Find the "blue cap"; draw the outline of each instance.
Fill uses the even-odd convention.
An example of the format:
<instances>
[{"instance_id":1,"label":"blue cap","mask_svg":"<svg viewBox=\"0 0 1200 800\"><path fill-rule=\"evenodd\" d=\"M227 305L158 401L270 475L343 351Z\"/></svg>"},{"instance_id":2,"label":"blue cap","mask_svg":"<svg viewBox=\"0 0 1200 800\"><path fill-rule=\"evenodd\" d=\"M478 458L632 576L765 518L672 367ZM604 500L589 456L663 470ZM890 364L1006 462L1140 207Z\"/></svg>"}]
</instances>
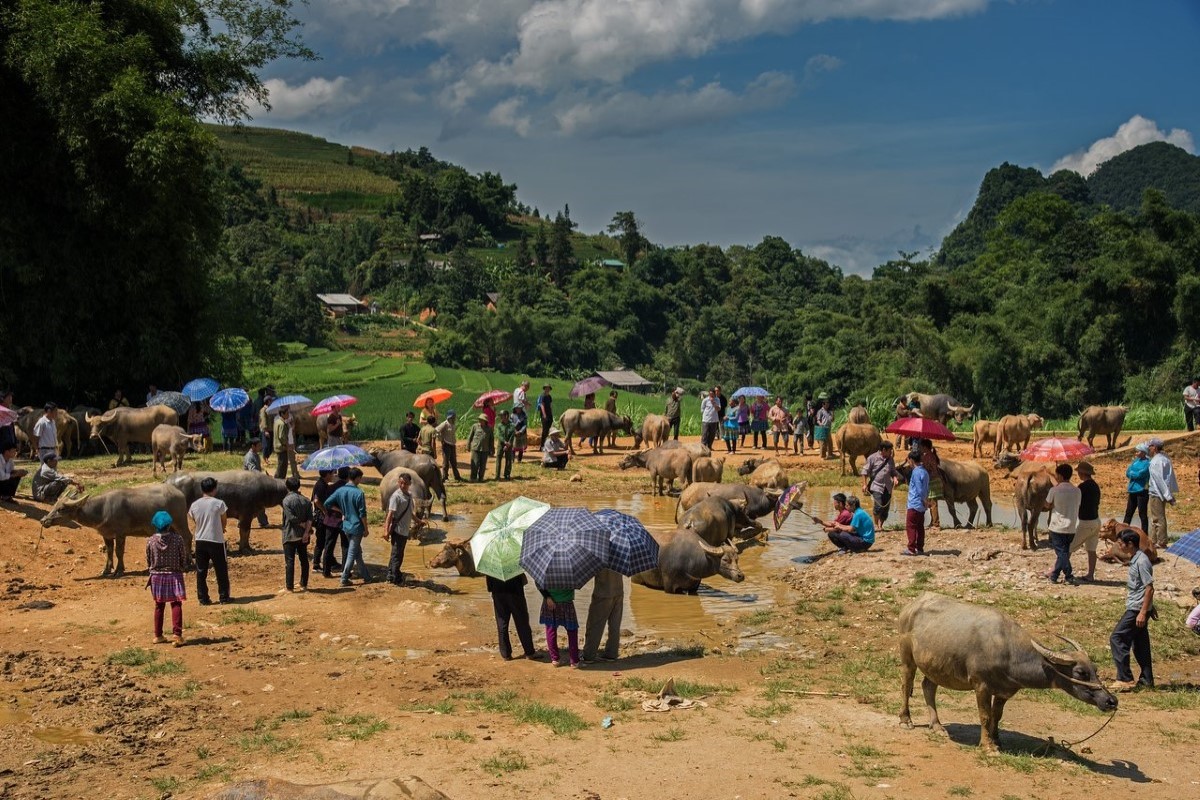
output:
<instances>
[{"instance_id":1,"label":"blue cap","mask_svg":"<svg viewBox=\"0 0 1200 800\"><path fill-rule=\"evenodd\" d=\"M162 532L170 528L173 521L171 516L166 510L158 510L153 516L151 522L156 531Z\"/></svg>"},{"instance_id":2,"label":"blue cap","mask_svg":"<svg viewBox=\"0 0 1200 800\"><path fill-rule=\"evenodd\" d=\"M446 414L447 419L448 418L456 418L456 411L452 409L450 409Z\"/></svg>"}]
</instances>

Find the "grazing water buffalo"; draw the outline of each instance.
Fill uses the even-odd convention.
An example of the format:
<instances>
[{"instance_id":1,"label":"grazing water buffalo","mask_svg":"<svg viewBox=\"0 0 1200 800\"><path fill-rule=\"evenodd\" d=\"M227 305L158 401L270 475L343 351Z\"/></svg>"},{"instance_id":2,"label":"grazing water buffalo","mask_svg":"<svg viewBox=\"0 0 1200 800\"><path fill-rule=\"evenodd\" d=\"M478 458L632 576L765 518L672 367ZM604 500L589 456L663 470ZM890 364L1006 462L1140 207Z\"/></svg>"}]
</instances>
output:
<instances>
[{"instance_id":1,"label":"grazing water buffalo","mask_svg":"<svg viewBox=\"0 0 1200 800\"><path fill-rule=\"evenodd\" d=\"M427 520L432 503L432 498L423 480L417 472L406 467L395 467L387 472L380 483L379 490L381 506L386 515L388 507L388 502L398 489L399 478L400 474L407 474L411 478L410 493L415 503L410 525L410 535L418 534L421 530L427 526Z\"/></svg>"},{"instance_id":2,"label":"grazing water buffalo","mask_svg":"<svg viewBox=\"0 0 1200 800\"><path fill-rule=\"evenodd\" d=\"M980 746L991 752L999 751L999 726L1006 702L1022 688L1057 688L1103 711L1116 710L1118 700L1099 683L1097 669L1079 644L1060 636L1074 652L1053 652L1032 639L1016 621L994 609L980 607L928 592L902 609L899 619L900 655L903 664L901 726L912 728L909 705L917 669L923 672L922 692L930 714L930 727L934 732L946 733L937 715L936 694L938 687L975 692L980 722Z\"/></svg>"},{"instance_id":3,"label":"grazing water buffalo","mask_svg":"<svg viewBox=\"0 0 1200 800\"><path fill-rule=\"evenodd\" d=\"M676 509L675 520L678 525L682 513L708 497L721 497L727 500L745 500L746 504L744 512L745 518L743 525L755 525L754 521L772 512L781 494L778 490L767 491L755 486L739 483L693 483L681 492ZM801 490L792 501L793 509L802 508L807 482L801 482Z\"/></svg>"},{"instance_id":4,"label":"grazing water buffalo","mask_svg":"<svg viewBox=\"0 0 1200 800\"><path fill-rule=\"evenodd\" d=\"M1028 471L1017 475L1014 487L1014 499L1022 530L1022 549L1036 550L1038 521L1045 505L1046 499L1053 485L1052 479L1044 468Z\"/></svg>"},{"instance_id":5,"label":"grazing water buffalo","mask_svg":"<svg viewBox=\"0 0 1200 800\"><path fill-rule=\"evenodd\" d=\"M269 476L261 472L238 470L229 470L218 472L199 471L193 472L177 472L167 479L166 483L179 489L183 494L189 507L202 494L200 484L205 477L212 477L219 482L214 495L228 506L228 518L238 520L239 538L239 552L250 553L250 527L252 522L267 509L280 505L287 492L284 481Z\"/></svg>"},{"instance_id":6,"label":"grazing water buffalo","mask_svg":"<svg viewBox=\"0 0 1200 800\"><path fill-rule=\"evenodd\" d=\"M623 470L636 466L649 469L653 486L652 495L665 495L670 491L674 491L674 481L679 478L685 487L690 484L693 458L691 452L682 448L666 448L660 447L652 450L627 454L617 466ZM664 480L669 484L669 488L664 488Z\"/></svg>"},{"instance_id":7,"label":"grazing water buffalo","mask_svg":"<svg viewBox=\"0 0 1200 800\"><path fill-rule=\"evenodd\" d=\"M189 435L178 425L157 425L151 435L151 445L153 456L153 474L156 475L160 461L165 475L167 468L167 457L173 459L174 473L182 470L185 453L191 450L201 452L205 444L202 435Z\"/></svg>"},{"instance_id":8,"label":"grazing water buffalo","mask_svg":"<svg viewBox=\"0 0 1200 800\"><path fill-rule=\"evenodd\" d=\"M841 455L841 474L846 475L847 458L852 475L858 473L857 458L861 456L865 458L877 451L883 440L879 431L872 423L859 424L851 422L847 422L834 433L833 443Z\"/></svg>"},{"instance_id":9,"label":"grazing water buffalo","mask_svg":"<svg viewBox=\"0 0 1200 800\"><path fill-rule=\"evenodd\" d=\"M992 458L996 457L998 453L998 442L997 437L998 425L997 421L977 420L973 427L973 457L978 458L983 457L983 446L989 442L993 444Z\"/></svg>"},{"instance_id":10,"label":"grazing water buffalo","mask_svg":"<svg viewBox=\"0 0 1200 800\"><path fill-rule=\"evenodd\" d=\"M643 418L641 430L641 442L635 441L635 446L640 447L643 443L649 448L654 448L667 442L670 434L670 421L668 417L656 414L648 414Z\"/></svg>"},{"instance_id":11,"label":"grazing water buffalo","mask_svg":"<svg viewBox=\"0 0 1200 800\"><path fill-rule=\"evenodd\" d=\"M1035 413L1021 415L1005 415L998 421L996 439L995 452L1008 451L1014 448L1019 452L1028 447L1032 431L1043 427L1044 419Z\"/></svg>"},{"instance_id":12,"label":"grazing water buffalo","mask_svg":"<svg viewBox=\"0 0 1200 800\"><path fill-rule=\"evenodd\" d=\"M447 495L441 472L435 460L428 455L411 453L405 450L386 451L375 449L369 451L375 460L375 465L381 476L385 476L389 472L397 467L406 467L417 474L431 493L430 500L435 497L441 500L443 507L443 519L449 519L447 507Z\"/></svg>"},{"instance_id":13,"label":"grazing water buffalo","mask_svg":"<svg viewBox=\"0 0 1200 800\"><path fill-rule=\"evenodd\" d=\"M935 420L945 425L952 416L960 424L974 412L974 405L964 406L952 396L945 394L928 395L914 392L908 395L908 403L916 402L919 407L918 412L923 418Z\"/></svg>"},{"instance_id":14,"label":"grazing water buffalo","mask_svg":"<svg viewBox=\"0 0 1200 800\"><path fill-rule=\"evenodd\" d=\"M742 532L748 528L742 523L746 518L746 501L742 499L727 499L710 495L686 511L677 525L681 528L693 530L706 542L713 546L719 546L736 536L740 538L750 538L758 532L756 528L749 528L750 536L741 536Z\"/></svg>"},{"instance_id":15,"label":"grazing water buffalo","mask_svg":"<svg viewBox=\"0 0 1200 800\"><path fill-rule=\"evenodd\" d=\"M317 437L320 448L325 448L328 439L327 426L329 414L321 414L314 417L309 410L292 412L296 436L313 436ZM349 441L349 435L357 423L356 415L343 416L344 441Z\"/></svg>"},{"instance_id":16,"label":"grazing water buffalo","mask_svg":"<svg viewBox=\"0 0 1200 800\"><path fill-rule=\"evenodd\" d=\"M572 436L578 434L581 440L586 437L595 437L594 453L603 455L603 443L611 432L621 431L633 436L633 425L629 416L619 416L603 409L576 409L572 408L563 412L560 419L560 427L564 435L569 452L574 455Z\"/></svg>"},{"instance_id":17,"label":"grazing water buffalo","mask_svg":"<svg viewBox=\"0 0 1200 800\"><path fill-rule=\"evenodd\" d=\"M1107 450L1113 450L1123 426L1125 417L1128 411L1127 407L1117 406L1091 406L1083 411L1078 422L1078 440L1082 441L1086 435L1089 446L1094 446L1093 442L1096 435L1105 435L1107 439Z\"/></svg>"},{"instance_id":18,"label":"grazing water buffalo","mask_svg":"<svg viewBox=\"0 0 1200 800\"><path fill-rule=\"evenodd\" d=\"M725 458L698 457L693 459L692 470L692 482L711 482L718 483L722 482Z\"/></svg>"},{"instance_id":19,"label":"grazing water buffalo","mask_svg":"<svg viewBox=\"0 0 1200 800\"><path fill-rule=\"evenodd\" d=\"M440 552L428 563L431 568L455 568L460 576L473 578L484 577L476 569L468 539L447 541Z\"/></svg>"},{"instance_id":20,"label":"grazing water buffalo","mask_svg":"<svg viewBox=\"0 0 1200 800\"><path fill-rule=\"evenodd\" d=\"M738 565L738 548L729 541L719 546L708 545L694 530L681 528L667 534L654 535L660 544L659 561L657 568L633 575L632 582L669 593L696 593L703 579L719 574L736 583L744 580L744 575Z\"/></svg>"},{"instance_id":21,"label":"grazing water buffalo","mask_svg":"<svg viewBox=\"0 0 1200 800\"><path fill-rule=\"evenodd\" d=\"M123 558L126 536L147 537L155 532L151 520L156 511L165 510L171 515L175 528L183 537L189 563L191 556L191 534L187 517L188 504L184 495L179 489L165 484L156 483L136 487L112 489L95 496L84 495L75 499L64 494L41 521L42 527L50 527L70 521L95 529L104 539L106 560L103 576L124 574Z\"/></svg>"},{"instance_id":22,"label":"grazing water buffalo","mask_svg":"<svg viewBox=\"0 0 1200 800\"><path fill-rule=\"evenodd\" d=\"M118 452L116 467L125 462L132 463L129 446L132 442L151 446L153 431L159 425L177 425L180 416L172 409L165 406L152 406L144 408L130 408L120 407L97 416L89 415L84 418L91 427L90 437L94 439L107 438L116 443Z\"/></svg>"}]
</instances>

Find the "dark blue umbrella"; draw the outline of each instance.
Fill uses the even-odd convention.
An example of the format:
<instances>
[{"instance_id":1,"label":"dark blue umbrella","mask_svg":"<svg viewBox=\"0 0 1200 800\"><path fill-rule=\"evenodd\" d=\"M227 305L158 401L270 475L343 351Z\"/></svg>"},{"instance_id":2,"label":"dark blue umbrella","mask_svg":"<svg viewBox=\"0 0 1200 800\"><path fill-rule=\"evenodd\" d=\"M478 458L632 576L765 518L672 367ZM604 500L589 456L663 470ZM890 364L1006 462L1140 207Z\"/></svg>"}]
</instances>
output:
<instances>
[{"instance_id":1,"label":"dark blue umbrella","mask_svg":"<svg viewBox=\"0 0 1200 800\"><path fill-rule=\"evenodd\" d=\"M1166 552L1185 559L1195 564L1200 565L1200 528L1182 536L1175 542L1166 548Z\"/></svg>"},{"instance_id":2,"label":"dark blue umbrella","mask_svg":"<svg viewBox=\"0 0 1200 800\"><path fill-rule=\"evenodd\" d=\"M209 399L209 405L214 411L222 413L235 412L246 406L250 401L249 394L242 388L226 388L215 393Z\"/></svg>"},{"instance_id":3,"label":"dark blue umbrella","mask_svg":"<svg viewBox=\"0 0 1200 800\"><path fill-rule=\"evenodd\" d=\"M606 567L628 576L656 568L658 563L659 546L642 523L635 517L610 509L596 511L596 516L603 521L609 532L610 554Z\"/></svg>"},{"instance_id":4,"label":"dark blue umbrella","mask_svg":"<svg viewBox=\"0 0 1200 800\"><path fill-rule=\"evenodd\" d=\"M277 414L282 408L287 407L291 410L308 407L313 405L313 401L306 397L299 395L289 395L277 399L268 406L267 410L269 414Z\"/></svg>"},{"instance_id":5,"label":"dark blue umbrella","mask_svg":"<svg viewBox=\"0 0 1200 800\"><path fill-rule=\"evenodd\" d=\"M172 409L178 414L186 414L191 406L192 401L180 392L168 391L158 393L147 401L147 406L164 406Z\"/></svg>"},{"instance_id":6,"label":"dark blue umbrella","mask_svg":"<svg viewBox=\"0 0 1200 800\"><path fill-rule=\"evenodd\" d=\"M744 397L766 397L771 394L764 388L756 386L748 386L737 389L730 397L734 399Z\"/></svg>"},{"instance_id":7,"label":"dark blue umbrella","mask_svg":"<svg viewBox=\"0 0 1200 800\"><path fill-rule=\"evenodd\" d=\"M187 383L182 389L182 393L194 402L199 402L207 399L217 392L219 388L219 383L215 379L209 378L197 378Z\"/></svg>"},{"instance_id":8,"label":"dark blue umbrella","mask_svg":"<svg viewBox=\"0 0 1200 800\"><path fill-rule=\"evenodd\" d=\"M584 508L551 508L527 529L523 538L519 564L540 588L561 590L581 588L606 566L610 556L609 530L602 519Z\"/></svg>"}]
</instances>

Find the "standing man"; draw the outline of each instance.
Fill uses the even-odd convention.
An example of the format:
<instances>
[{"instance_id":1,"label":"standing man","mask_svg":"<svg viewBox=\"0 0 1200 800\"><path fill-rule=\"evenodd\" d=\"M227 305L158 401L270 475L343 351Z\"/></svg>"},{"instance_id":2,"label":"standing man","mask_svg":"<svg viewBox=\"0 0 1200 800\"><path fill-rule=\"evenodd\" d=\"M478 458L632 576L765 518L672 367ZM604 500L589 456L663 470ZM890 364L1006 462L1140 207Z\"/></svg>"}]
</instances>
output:
<instances>
[{"instance_id":1,"label":"standing man","mask_svg":"<svg viewBox=\"0 0 1200 800\"><path fill-rule=\"evenodd\" d=\"M34 423L33 432L39 459L44 462L47 455L53 454L57 456L58 450L57 428L55 419L57 407L53 402L47 402L44 407L44 414Z\"/></svg>"},{"instance_id":2,"label":"standing man","mask_svg":"<svg viewBox=\"0 0 1200 800\"><path fill-rule=\"evenodd\" d=\"M288 592L294 592L294 576L295 560L299 558L301 568L300 577L300 592L306 592L309 578L309 567L308 544L311 537L313 525L313 504L299 493L301 483L297 477L290 477L284 482L288 492L282 502L283 523L282 528L282 544L285 563L285 587Z\"/></svg>"},{"instance_id":3,"label":"standing man","mask_svg":"<svg viewBox=\"0 0 1200 800\"><path fill-rule=\"evenodd\" d=\"M326 420L326 446L338 446L344 443L345 430L343 418L339 409L335 408L328 413Z\"/></svg>"},{"instance_id":4,"label":"standing man","mask_svg":"<svg viewBox=\"0 0 1200 800\"><path fill-rule=\"evenodd\" d=\"M1101 523L1099 517L1099 509L1101 498L1101 489L1094 479L1094 468L1088 461L1078 463L1077 470L1082 481L1077 485L1081 496L1076 531L1070 546L1071 553L1082 547L1086 550L1088 565L1087 574L1081 579L1087 582L1093 581L1097 559L1097 553Z\"/></svg>"},{"instance_id":5,"label":"standing man","mask_svg":"<svg viewBox=\"0 0 1200 800\"><path fill-rule=\"evenodd\" d=\"M715 388L717 399L719 406L719 417L723 418L728 407L728 401L724 394L721 386L716 384Z\"/></svg>"},{"instance_id":6,"label":"standing man","mask_svg":"<svg viewBox=\"0 0 1200 800\"><path fill-rule=\"evenodd\" d=\"M1198 415L1200 415L1200 377L1192 378L1192 382L1184 388L1183 393L1185 420L1186 425L1189 432L1194 430Z\"/></svg>"},{"instance_id":7,"label":"standing man","mask_svg":"<svg viewBox=\"0 0 1200 800\"><path fill-rule=\"evenodd\" d=\"M815 437L820 443L820 458L824 460L834 457L831 429L833 418L828 398L820 401L819 406L815 413Z\"/></svg>"},{"instance_id":8,"label":"standing man","mask_svg":"<svg viewBox=\"0 0 1200 800\"><path fill-rule=\"evenodd\" d=\"M701 420L702 424L701 439L701 444L710 449L715 440L720 422L719 402L716 387L710 389L707 395L701 395Z\"/></svg>"},{"instance_id":9,"label":"standing man","mask_svg":"<svg viewBox=\"0 0 1200 800\"><path fill-rule=\"evenodd\" d=\"M880 445L877 452L868 457L861 473L863 478L862 491L864 495L869 494L873 499L873 515L875 528L881 528L889 516L893 489L899 482L899 475L894 460L892 443L885 439Z\"/></svg>"},{"instance_id":10,"label":"standing man","mask_svg":"<svg viewBox=\"0 0 1200 800\"><path fill-rule=\"evenodd\" d=\"M402 429L401 436L402 448L407 451L415 454L417 451L419 434L421 429L415 422L415 415L413 411L408 411L405 416L405 424Z\"/></svg>"},{"instance_id":11,"label":"standing man","mask_svg":"<svg viewBox=\"0 0 1200 800\"><path fill-rule=\"evenodd\" d=\"M227 505L214 496L219 482L211 477L205 477L200 485L203 496L191 504L188 513L194 534L197 590L198 601L202 605L211 605L207 582L207 576L210 564L215 568L219 603L230 602L230 585L225 544L225 530L227 523Z\"/></svg>"},{"instance_id":12,"label":"standing man","mask_svg":"<svg viewBox=\"0 0 1200 800\"><path fill-rule=\"evenodd\" d=\"M551 392L552 388L550 384L544 385L542 394L538 397L537 406L538 411L541 422L541 442L544 443L549 436L549 431L554 425L554 417L553 413Z\"/></svg>"},{"instance_id":13,"label":"standing man","mask_svg":"<svg viewBox=\"0 0 1200 800\"><path fill-rule=\"evenodd\" d=\"M325 501L325 505L339 510L343 518L342 529L348 539L348 547L343 560L343 568L340 585L346 587L351 586L350 575L355 565L364 584L372 582L362 551L362 539L369 535L365 495L358 485L363 476L362 470L356 467L350 469L347 477L348 483L335 490ZM327 542L326 556L328 559L330 548Z\"/></svg>"},{"instance_id":14,"label":"standing man","mask_svg":"<svg viewBox=\"0 0 1200 800\"><path fill-rule=\"evenodd\" d=\"M1138 532L1127 529L1118 534L1118 545L1121 556L1129 559L1125 612L1118 622L1110 638L1110 647L1119 680L1111 686L1118 691L1128 691L1138 685L1148 688L1154 687L1148 620L1158 617L1153 605L1154 591L1152 566L1147 555L1140 550ZM1130 649L1140 668L1139 680L1134 682L1130 662Z\"/></svg>"},{"instance_id":15,"label":"standing man","mask_svg":"<svg viewBox=\"0 0 1200 800\"><path fill-rule=\"evenodd\" d=\"M1052 546L1057 556L1053 568L1045 574L1051 583L1058 583L1059 573L1063 574L1065 584L1076 585L1070 560L1070 547L1077 528L1081 498L1080 490L1070 482L1073 472L1070 464L1059 464L1055 470L1055 484L1051 489L1047 497L1044 509L1051 512L1048 526Z\"/></svg>"},{"instance_id":16,"label":"standing man","mask_svg":"<svg viewBox=\"0 0 1200 800\"><path fill-rule=\"evenodd\" d=\"M452 409L447 412L445 421L437 425L435 431L435 439L439 442L443 457L443 483L448 480L452 470L456 481L462 481L457 462L457 438L456 429L457 421L456 412Z\"/></svg>"},{"instance_id":17,"label":"standing man","mask_svg":"<svg viewBox=\"0 0 1200 800\"><path fill-rule=\"evenodd\" d=\"M509 636L510 619L514 625L526 659L532 660L536 658L524 589L528 581L526 574L522 573L507 581L502 581L491 576L485 576L487 589L492 596L494 614L497 628L499 651L505 661L513 660L512 645Z\"/></svg>"},{"instance_id":18,"label":"standing man","mask_svg":"<svg viewBox=\"0 0 1200 800\"><path fill-rule=\"evenodd\" d=\"M437 418L435 414L429 416L422 412L421 425L418 435L417 453L429 456L437 461L437 443L439 436ZM448 420L453 420L455 412L451 409L448 413Z\"/></svg>"},{"instance_id":19,"label":"standing man","mask_svg":"<svg viewBox=\"0 0 1200 800\"><path fill-rule=\"evenodd\" d=\"M495 429L496 451L496 459L495 480L511 480L511 474L514 455L515 428L510 419L510 415L508 409L502 409L499 413L499 421Z\"/></svg>"},{"instance_id":20,"label":"standing man","mask_svg":"<svg viewBox=\"0 0 1200 800\"><path fill-rule=\"evenodd\" d=\"M273 433L277 455L277 462L274 477L281 480L286 477L290 467L293 476L299 478L299 471L296 460L294 423L291 417L289 408L285 405L279 411L273 427Z\"/></svg>"},{"instance_id":21,"label":"standing man","mask_svg":"<svg viewBox=\"0 0 1200 800\"><path fill-rule=\"evenodd\" d=\"M1156 547L1165 548L1168 544L1168 530L1166 512L1166 506L1176 504L1176 494L1179 490L1172 462L1163 450L1164 442L1156 436L1147 443L1151 455L1149 473L1149 494L1148 507L1151 529L1147 531Z\"/></svg>"},{"instance_id":22,"label":"standing man","mask_svg":"<svg viewBox=\"0 0 1200 800\"><path fill-rule=\"evenodd\" d=\"M400 473L396 490L389 499L385 524L385 541L390 541L391 547L387 578L392 585L403 585L402 566L409 537L412 519L413 499L410 492L411 476L407 473Z\"/></svg>"},{"instance_id":23,"label":"standing man","mask_svg":"<svg viewBox=\"0 0 1200 800\"><path fill-rule=\"evenodd\" d=\"M925 532L925 513L928 506L929 484L929 473L922 464L920 456L917 452L910 451L908 457L911 473L909 479L909 489L906 510L907 549L901 552L902 555L916 556L924 554Z\"/></svg>"},{"instance_id":24,"label":"standing man","mask_svg":"<svg viewBox=\"0 0 1200 800\"><path fill-rule=\"evenodd\" d=\"M531 383L527 380L523 380L516 389L513 394L513 409L523 409L528 416L528 405L527 394Z\"/></svg>"},{"instance_id":25,"label":"standing man","mask_svg":"<svg viewBox=\"0 0 1200 800\"><path fill-rule=\"evenodd\" d=\"M484 414L480 414L470 430L468 441L468 448L470 455L470 482L483 482L486 477L486 464L488 457L494 448L492 430L489 424L489 418Z\"/></svg>"},{"instance_id":26,"label":"standing man","mask_svg":"<svg viewBox=\"0 0 1200 800\"><path fill-rule=\"evenodd\" d=\"M262 457L265 461L269 460L274 451L274 443L272 423L267 409L275 399L272 393L268 391L263 394L258 414L259 431L263 441Z\"/></svg>"},{"instance_id":27,"label":"standing man","mask_svg":"<svg viewBox=\"0 0 1200 800\"><path fill-rule=\"evenodd\" d=\"M600 570L595 576L590 604L588 610L585 632L585 640L581 658L586 661L596 661L601 641L607 628L607 640L603 651L598 657L608 660L616 660L619 656L620 631L623 613L624 585L623 576L618 572L606 568Z\"/></svg>"},{"instance_id":28,"label":"standing man","mask_svg":"<svg viewBox=\"0 0 1200 800\"><path fill-rule=\"evenodd\" d=\"M681 418L681 399L684 390L680 387L676 387L666 402L665 411L665 415L670 422L670 427L673 439L678 441Z\"/></svg>"},{"instance_id":29,"label":"standing man","mask_svg":"<svg viewBox=\"0 0 1200 800\"><path fill-rule=\"evenodd\" d=\"M617 404L618 392L615 390L611 390L605 404L605 410L612 414L617 415ZM608 445L610 448L615 447L616 443L617 434L616 430L611 430L608 436Z\"/></svg>"},{"instance_id":30,"label":"standing man","mask_svg":"<svg viewBox=\"0 0 1200 800\"><path fill-rule=\"evenodd\" d=\"M784 453L788 451L788 437L790 433L790 426L787 409L785 408L782 396L776 396L774 405L768 410L767 418L771 425L773 446L774 452L778 455L780 438L784 441Z\"/></svg>"},{"instance_id":31,"label":"standing man","mask_svg":"<svg viewBox=\"0 0 1200 800\"><path fill-rule=\"evenodd\" d=\"M249 448L243 458L243 471L263 472L261 454L261 440L256 437L250 439L249 444ZM260 528L267 528L269 525L265 509L259 513L257 520Z\"/></svg>"}]
</instances>

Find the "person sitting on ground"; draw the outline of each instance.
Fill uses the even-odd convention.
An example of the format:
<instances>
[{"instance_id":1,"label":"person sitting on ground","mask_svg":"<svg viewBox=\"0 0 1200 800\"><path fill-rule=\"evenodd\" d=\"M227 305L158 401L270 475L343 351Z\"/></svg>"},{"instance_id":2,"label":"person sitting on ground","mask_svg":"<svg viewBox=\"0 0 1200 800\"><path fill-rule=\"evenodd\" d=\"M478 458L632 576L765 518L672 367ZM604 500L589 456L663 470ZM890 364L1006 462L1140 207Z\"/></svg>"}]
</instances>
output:
<instances>
[{"instance_id":1,"label":"person sitting on ground","mask_svg":"<svg viewBox=\"0 0 1200 800\"><path fill-rule=\"evenodd\" d=\"M10 503L14 501L14 496L21 480L28 472L23 469L18 469L14 466L18 448L15 443L5 445L0 457L0 502Z\"/></svg>"},{"instance_id":2,"label":"person sitting on ground","mask_svg":"<svg viewBox=\"0 0 1200 800\"><path fill-rule=\"evenodd\" d=\"M108 406L108 410L113 410L122 407L127 408L131 406L127 398L123 395L123 391L119 388L114 391L114 395L110 400Z\"/></svg>"},{"instance_id":3,"label":"person sitting on ground","mask_svg":"<svg viewBox=\"0 0 1200 800\"><path fill-rule=\"evenodd\" d=\"M1186 620L1186 626L1196 635L1200 636L1200 588L1192 588L1192 598L1199 602L1190 612Z\"/></svg>"},{"instance_id":4,"label":"person sitting on ground","mask_svg":"<svg viewBox=\"0 0 1200 800\"><path fill-rule=\"evenodd\" d=\"M847 508L851 513L851 520L845 524L835 522L827 532L828 539L837 547L841 553L866 551L874 544L875 536L875 527L870 515L862 508L858 496L850 496L846 502Z\"/></svg>"},{"instance_id":5,"label":"person sitting on ground","mask_svg":"<svg viewBox=\"0 0 1200 800\"><path fill-rule=\"evenodd\" d=\"M42 465L34 475L32 482L32 495L35 500L48 503L54 503L68 486L72 486L83 492L85 486L71 475L58 472L58 455L52 452L44 455Z\"/></svg>"},{"instance_id":6,"label":"person sitting on ground","mask_svg":"<svg viewBox=\"0 0 1200 800\"><path fill-rule=\"evenodd\" d=\"M561 438L561 431L556 427L551 427L547 433L547 437L542 446L543 454L543 467L563 470L566 466L570 456L568 448Z\"/></svg>"}]
</instances>

